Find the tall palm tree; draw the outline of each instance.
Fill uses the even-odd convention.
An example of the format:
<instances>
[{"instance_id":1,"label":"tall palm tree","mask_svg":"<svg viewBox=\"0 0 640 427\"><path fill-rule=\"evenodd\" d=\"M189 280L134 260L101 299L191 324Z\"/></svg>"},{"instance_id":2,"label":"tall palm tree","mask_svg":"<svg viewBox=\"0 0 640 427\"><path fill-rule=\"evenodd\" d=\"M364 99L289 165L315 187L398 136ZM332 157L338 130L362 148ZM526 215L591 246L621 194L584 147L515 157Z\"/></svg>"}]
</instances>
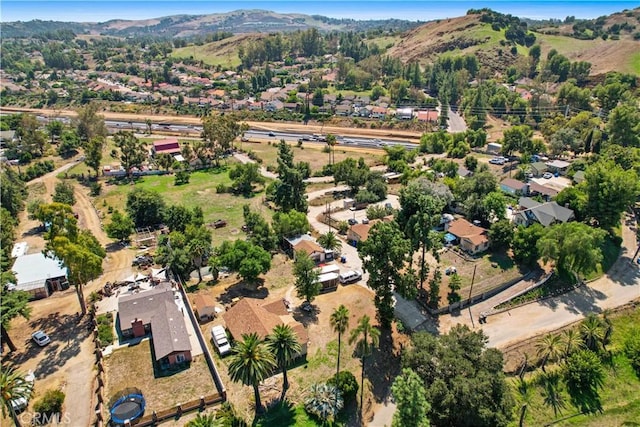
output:
<instances>
[{"instance_id":1,"label":"tall palm tree","mask_svg":"<svg viewBox=\"0 0 640 427\"><path fill-rule=\"evenodd\" d=\"M566 358L574 352L579 349L584 345L581 337L578 330L572 328L564 331L562 335L562 340L564 348L564 357Z\"/></svg>"},{"instance_id":2,"label":"tall palm tree","mask_svg":"<svg viewBox=\"0 0 640 427\"><path fill-rule=\"evenodd\" d=\"M336 373L339 374L340 370L341 341L342 333L345 333L348 328L350 311L342 304L333 311L330 317L330 323L332 327L334 332L338 333L338 346L337 365L337 369Z\"/></svg>"},{"instance_id":3,"label":"tall palm tree","mask_svg":"<svg viewBox=\"0 0 640 427\"><path fill-rule=\"evenodd\" d=\"M543 337L537 344L536 342L537 355L542 359L541 369L546 373L545 364L550 360L556 360L563 355L563 347L561 339L559 335L555 334L548 334Z\"/></svg>"},{"instance_id":4,"label":"tall palm tree","mask_svg":"<svg viewBox=\"0 0 640 427\"><path fill-rule=\"evenodd\" d=\"M544 404L553 408L555 417L557 417L558 413L562 413L561 409L565 409L566 405L563 396L560 390L560 376L557 371L542 375L543 387L542 395L544 400Z\"/></svg>"},{"instance_id":5,"label":"tall palm tree","mask_svg":"<svg viewBox=\"0 0 640 427\"><path fill-rule=\"evenodd\" d=\"M201 271L204 259L206 257L210 254L211 250L212 237L210 231L203 226L197 228L188 226L186 232L189 241L187 245L187 249L192 259L192 263L196 268L198 273L199 283L202 282L202 275Z\"/></svg>"},{"instance_id":6,"label":"tall palm tree","mask_svg":"<svg viewBox=\"0 0 640 427\"><path fill-rule=\"evenodd\" d=\"M584 344L589 350L598 351L603 343L605 337L606 331L600 318L595 314L591 312L583 321L580 327L580 331Z\"/></svg>"},{"instance_id":7,"label":"tall palm tree","mask_svg":"<svg viewBox=\"0 0 640 427\"><path fill-rule=\"evenodd\" d=\"M20 421L15 412L11 404L11 400L24 399L28 400L31 396L33 391L33 384L25 379L25 375L17 371L12 367L2 366L0 374L0 403L3 417L6 417L8 412L12 419L16 427L21 427Z\"/></svg>"},{"instance_id":8,"label":"tall palm tree","mask_svg":"<svg viewBox=\"0 0 640 427\"><path fill-rule=\"evenodd\" d=\"M263 410L258 387L259 383L268 377L272 371L277 365L274 357L267 344L262 341L256 333L242 334L242 341L238 342L233 350L228 369L232 381L252 386L254 390L256 416L260 414Z\"/></svg>"},{"instance_id":9,"label":"tall palm tree","mask_svg":"<svg viewBox=\"0 0 640 427\"><path fill-rule=\"evenodd\" d=\"M336 233L330 231L324 234L323 234L318 237L318 244L325 249L335 252L339 252L341 248L342 244Z\"/></svg>"},{"instance_id":10,"label":"tall palm tree","mask_svg":"<svg viewBox=\"0 0 640 427\"><path fill-rule=\"evenodd\" d=\"M274 356L278 367L282 370L283 376L283 388L280 400L284 400L286 392L289 387L287 372L289 366L296 356L300 354L301 350L301 346L293 329L288 325L280 324L274 328L270 336L267 337L267 341Z\"/></svg>"},{"instance_id":11,"label":"tall palm tree","mask_svg":"<svg viewBox=\"0 0 640 427\"><path fill-rule=\"evenodd\" d=\"M364 388L365 366L366 357L370 355L373 347L378 345L379 341L380 331L371 325L369 316L365 315L360 319L356 328L352 330L349 340L350 345L356 341L356 351L361 355L362 372L360 392L360 415L362 418Z\"/></svg>"}]
</instances>

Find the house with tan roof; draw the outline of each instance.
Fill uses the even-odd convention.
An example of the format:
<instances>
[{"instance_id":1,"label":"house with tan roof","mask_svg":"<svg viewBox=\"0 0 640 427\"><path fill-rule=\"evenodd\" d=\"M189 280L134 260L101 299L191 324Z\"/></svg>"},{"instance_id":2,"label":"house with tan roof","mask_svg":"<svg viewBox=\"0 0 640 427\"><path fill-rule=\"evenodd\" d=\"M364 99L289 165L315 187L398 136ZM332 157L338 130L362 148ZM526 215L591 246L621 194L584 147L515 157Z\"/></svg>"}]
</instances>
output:
<instances>
[{"instance_id":1,"label":"house with tan roof","mask_svg":"<svg viewBox=\"0 0 640 427\"><path fill-rule=\"evenodd\" d=\"M333 252L329 250L326 250L319 245L314 238L306 234L305 234L292 238L286 238L287 250L291 257L295 258L295 253L300 252L305 252L317 263L321 263L333 259Z\"/></svg>"},{"instance_id":2,"label":"house with tan roof","mask_svg":"<svg viewBox=\"0 0 640 427\"><path fill-rule=\"evenodd\" d=\"M273 330L276 326L281 324L288 325L293 329L301 346L300 356L306 355L308 346L309 336L307 331L301 323L296 321L288 310L283 300L278 300L268 303L258 299L248 298L243 298L237 303L222 315L227 329L235 340L241 340L243 335L248 334L255 333L262 339L266 338Z\"/></svg>"},{"instance_id":3,"label":"house with tan roof","mask_svg":"<svg viewBox=\"0 0 640 427\"><path fill-rule=\"evenodd\" d=\"M215 317L216 311L215 313L216 304L214 299L211 295L201 293L194 296L192 300L195 311L200 321L204 321L211 320Z\"/></svg>"},{"instance_id":4,"label":"house with tan roof","mask_svg":"<svg viewBox=\"0 0 640 427\"><path fill-rule=\"evenodd\" d=\"M444 238L454 243L458 242L461 248L471 254L476 254L487 250L490 245L488 234L488 230L473 224L462 218L459 218L444 225L448 235ZM456 239L447 239L447 236L452 236Z\"/></svg>"}]
</instances>

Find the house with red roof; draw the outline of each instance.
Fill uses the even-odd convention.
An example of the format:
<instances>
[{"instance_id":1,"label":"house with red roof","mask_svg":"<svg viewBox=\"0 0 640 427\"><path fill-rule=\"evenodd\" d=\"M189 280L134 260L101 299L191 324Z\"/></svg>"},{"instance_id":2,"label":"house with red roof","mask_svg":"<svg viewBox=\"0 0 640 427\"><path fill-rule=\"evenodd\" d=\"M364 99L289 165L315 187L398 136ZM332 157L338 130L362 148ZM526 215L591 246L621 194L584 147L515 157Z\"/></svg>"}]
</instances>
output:
<instances>
[{"instance_id":1,"label":"house with red roof","mask_svg":"<svg viewBox=\"0 0 640 427\"><path fill-rule=\"evenodd\" d=\"M160 154L165 153L172 155L181 154L181 149L180 144L176 138L169 138L165 139L153 141L152 146L152 156L156 156Z\"/></svg>"}]
</instances>

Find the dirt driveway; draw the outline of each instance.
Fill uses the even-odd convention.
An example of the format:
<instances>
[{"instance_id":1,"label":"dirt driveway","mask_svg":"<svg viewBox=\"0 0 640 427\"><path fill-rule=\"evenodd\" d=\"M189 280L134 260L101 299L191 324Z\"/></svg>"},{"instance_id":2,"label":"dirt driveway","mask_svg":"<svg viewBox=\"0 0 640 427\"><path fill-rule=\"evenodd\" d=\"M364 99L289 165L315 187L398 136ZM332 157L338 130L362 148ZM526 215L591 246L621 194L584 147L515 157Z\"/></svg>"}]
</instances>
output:
<instances>
[{"instance_id":1,"label":"dirt driveway","mask_svg":"<svg viewBox=\"0 0 640 427\"><path fill-rule=\"evenodd\" d=\"M94 411L93 390L93 353L94 347L89 335L88 325L85 320L78 321L79 304L74 289L55 293L48 298L31 302L32 311L31 320L27 321L21 318L13 319L10 332L18 351L4 354L3 361L17 366L19 370L25 372L31 370L36 374L35 394L31 402L36 400L48 389L60 387L66 393L65 405L74 426L87 426L91 424ZM102 230L100 220L84 187L76 184L76 204L73 210L79 214L79 225L92 231L99 241L107 247L107 257L103 263L104 273L102 277L89 283L85 289L85 296L98 289L107 281L117 280L128 274L134 254L131 250L111 245L111 241ZM21 212L19 225L17 231L17 241L28 241L30 253L41 251L45 245L39 226L38 221L28 220L26 212ZM38 196L47 202L51 201L58 175L71 167L76 163L70 163L29 183L30 192L37 190ZM30 339L31 334L40 328L50 335L52 343L42 348L37 347Z\"/></svg>"}]
</instances>

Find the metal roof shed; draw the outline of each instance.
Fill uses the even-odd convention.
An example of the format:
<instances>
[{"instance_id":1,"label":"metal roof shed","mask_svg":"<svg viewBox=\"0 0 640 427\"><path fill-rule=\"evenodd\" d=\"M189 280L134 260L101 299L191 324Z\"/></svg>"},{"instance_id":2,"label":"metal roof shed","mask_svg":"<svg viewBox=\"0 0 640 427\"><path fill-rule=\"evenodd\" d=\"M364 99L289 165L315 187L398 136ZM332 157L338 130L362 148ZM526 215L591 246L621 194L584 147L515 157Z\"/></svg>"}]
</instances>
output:
<instances>
[{"instance_id":1,"label":"metal roof shed","mask_svg":"<svg viewBox=\"0 0 640 427\"><path fill-rule=\"evenodd\" d=\"M42 252L21 256L16 259L12 269L16 277L16 290L21 290L29 292L36 298L41 298L48 297L52 291L65 289L68 287L67 276L67 268L62 266L62 262L55 258L48 258Z\"/></svg>"}]
</instances>

